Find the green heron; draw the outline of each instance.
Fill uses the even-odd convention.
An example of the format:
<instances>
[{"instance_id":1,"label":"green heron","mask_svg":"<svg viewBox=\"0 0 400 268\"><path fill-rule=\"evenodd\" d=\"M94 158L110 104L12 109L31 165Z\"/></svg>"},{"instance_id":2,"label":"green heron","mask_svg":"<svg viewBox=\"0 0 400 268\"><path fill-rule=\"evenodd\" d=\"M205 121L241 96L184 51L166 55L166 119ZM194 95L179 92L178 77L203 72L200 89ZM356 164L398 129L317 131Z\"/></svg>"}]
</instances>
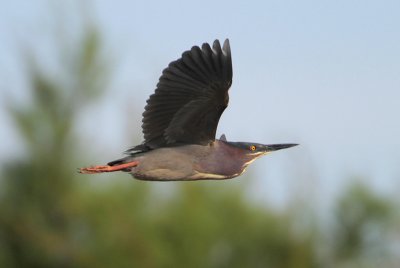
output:
<instances>
[{"instance_id":1,"label":"green heron","mask_svg":"<svg viewBox=\"0 0 400 268\"><path fill-rule=\"evenodd\" d=\"M215 138L217 126L221 115L227 106L229 98L228 91L232 82L232 66L230 45L227 38L222 47L218 40L214 41L212 48L205 42L202 47L194 46L189 50L183 53L181 58L172 62L163 71L154 94L148 98L142 121L142 129L144 136L144 142L126 151L127 156L104 165L80 168L78 172L88 174L118 171L129 172L133 177L141 180L162 181L201 180L212 180L229 179L241 175L249 164L258 158L270 152L291 147L298 144L277 144L267 145L256 143L227 141L224 134L219 140Z\"/></svg>"}]
</instances>

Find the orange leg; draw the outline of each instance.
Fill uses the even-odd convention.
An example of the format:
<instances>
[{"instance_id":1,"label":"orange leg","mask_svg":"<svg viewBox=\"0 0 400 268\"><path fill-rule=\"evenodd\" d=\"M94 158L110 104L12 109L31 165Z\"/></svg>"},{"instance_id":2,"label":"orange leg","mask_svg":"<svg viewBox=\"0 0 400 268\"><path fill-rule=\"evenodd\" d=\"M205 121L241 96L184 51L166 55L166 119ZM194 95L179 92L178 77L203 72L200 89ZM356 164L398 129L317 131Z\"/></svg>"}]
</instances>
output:
<instances>
[{"instance_id":1,"label":"orange leg","mask_svg":"<svg viewBox=\"0 0 400 268\"><path fill-rule=\"evenodd\" d=\"M77 171L80 173L85 174L91 174L107 172L111 172L118 171L133 167L137 166L140 163L137 161L133 161L131 162L125 163L117 165L112 166L106 165L101 165L83 168L81 168Z\"/></svg>"}]
</instances>

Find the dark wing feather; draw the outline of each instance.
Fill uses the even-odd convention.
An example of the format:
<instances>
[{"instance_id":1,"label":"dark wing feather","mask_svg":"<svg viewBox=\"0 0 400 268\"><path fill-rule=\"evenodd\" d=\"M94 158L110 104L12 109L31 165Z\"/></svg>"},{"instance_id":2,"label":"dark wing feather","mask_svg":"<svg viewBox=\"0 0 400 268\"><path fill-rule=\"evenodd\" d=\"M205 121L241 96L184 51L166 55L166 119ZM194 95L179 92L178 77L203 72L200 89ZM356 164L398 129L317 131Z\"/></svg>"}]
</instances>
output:
<instances>
[{"instance_id":1,"label":"dark wing feather","mask_svg":"<svg viewBox=\"0 0 400 268\"><path fill-rule=\"evenodd\" d=\"M212 49L208 43L203 44L201 49L195 45L192 49L183 53L181 58L171 63L163 72L154 94L148 99L143 116L142 125L145 142L138 147L151 149L182 144L197 144L204 145L214 140L219 118L228 104L228 91L232 82L232 67L230 47L227 38L222 49L218 40L214 41Z\"/></svg>"}]
</instances>

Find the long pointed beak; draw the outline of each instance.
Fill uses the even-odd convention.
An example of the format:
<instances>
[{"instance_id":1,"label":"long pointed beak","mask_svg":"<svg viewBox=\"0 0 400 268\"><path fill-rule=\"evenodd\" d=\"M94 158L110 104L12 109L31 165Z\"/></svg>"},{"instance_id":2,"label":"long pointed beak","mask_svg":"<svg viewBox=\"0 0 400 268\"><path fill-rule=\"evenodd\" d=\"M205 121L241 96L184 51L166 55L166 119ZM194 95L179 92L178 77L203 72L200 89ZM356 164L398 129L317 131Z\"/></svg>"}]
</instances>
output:
<instances>
[{"instance_id":1,"label":"long pointed beak","mask_svg":"<svg viewBox=\"0 0 400 268\"><path fill-rule=\"evenodd\" d=\"M299 145L300 144L273 144L271 145L265 145L265 151L268 152L276 151L278 150L285 149Z\"/></svg>"}]
</instances>

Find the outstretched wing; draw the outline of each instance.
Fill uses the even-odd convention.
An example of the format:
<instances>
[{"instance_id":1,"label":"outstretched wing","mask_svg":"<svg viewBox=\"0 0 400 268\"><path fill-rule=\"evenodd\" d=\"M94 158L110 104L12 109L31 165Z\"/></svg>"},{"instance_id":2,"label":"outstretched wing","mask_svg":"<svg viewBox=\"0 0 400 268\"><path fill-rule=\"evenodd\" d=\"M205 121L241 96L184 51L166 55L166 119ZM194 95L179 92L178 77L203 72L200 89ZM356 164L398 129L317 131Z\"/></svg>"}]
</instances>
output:
<instances>
[{"instance_id":1,"label":"outstretched wing","mask_svg":"<svg viewBox=\"0 0 400 268\"><path fill-rule=\"evenodd\" d=\"M181 58L170 63L168 67L164 70L155 91L148 100L143 114L142 127L145 141L143 145L151 149L182 144L195 144L204 145L215 139L216 129L221 115L227 106L229 98L228 91L232 82L232 68L231 53L228 39L225 39L222 49L218 40L214 41L212 48L205 42L201 48L195 45L192 49L183 53Z\"/></svg>"}]
</instances>

